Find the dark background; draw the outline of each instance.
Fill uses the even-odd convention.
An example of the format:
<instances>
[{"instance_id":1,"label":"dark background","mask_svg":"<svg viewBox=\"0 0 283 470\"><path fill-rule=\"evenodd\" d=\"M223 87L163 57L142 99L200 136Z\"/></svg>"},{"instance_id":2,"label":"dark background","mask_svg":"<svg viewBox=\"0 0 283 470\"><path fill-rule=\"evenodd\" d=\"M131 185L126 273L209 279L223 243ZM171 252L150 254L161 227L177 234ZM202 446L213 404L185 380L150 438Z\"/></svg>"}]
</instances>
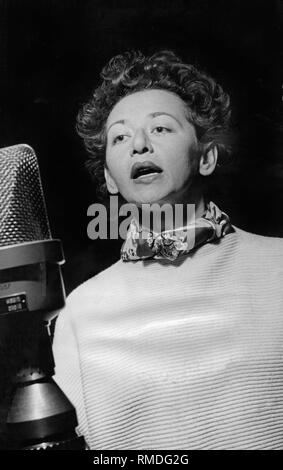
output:
<instances>
[{"instance_id":1,"label":"dark background","mask_svg":"<svg viewBox=\"0 0 283 470\"><path fill-rule=\"evenodd\" d=\"M217 79L230 94L234 111L233 120L235 140L234 164L215 177L212 189L213 199L231 218L234 224L246 230L263 235L283 236L282 207L283 203L282 122L282 3L278 0L225 0L118 1L108 0L0 0L0 148L24 142L34 147L38 157L53 235L63 241L66 258L64 273L67 292L92 275L105 268L119 257L120 242L98 240L93 242L87 238L87 207L96 200L95 188L84 168L85 151L75 131L75 122L78 109L98 83L100 68L115 54L138 48L147 54L163 47L173 49L187 61L197 64Z\"/></svg>"}]
</instances>

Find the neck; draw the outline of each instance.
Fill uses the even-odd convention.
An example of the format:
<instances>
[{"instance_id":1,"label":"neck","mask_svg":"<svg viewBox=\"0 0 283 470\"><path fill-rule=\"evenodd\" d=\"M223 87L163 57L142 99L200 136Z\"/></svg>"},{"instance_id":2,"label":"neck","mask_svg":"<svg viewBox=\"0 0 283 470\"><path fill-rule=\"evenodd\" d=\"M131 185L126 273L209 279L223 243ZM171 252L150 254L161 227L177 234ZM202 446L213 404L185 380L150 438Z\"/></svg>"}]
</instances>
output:
<instances>
[{"instance_id":1,"label":"neck","mask_svg":"<svg viewBox=\"0 0 283 470\"><path fill-rule=\"evenodd\" d=\"M170 204L165 202L150 204L143 204L139 209L139 224L144 228L157 233L164 231L175 230L194 222L194 220L204 215L205 209L205 204L203 196L202 196L192 202L188 203L178 203Z\"/></svg>"}]
</instances>

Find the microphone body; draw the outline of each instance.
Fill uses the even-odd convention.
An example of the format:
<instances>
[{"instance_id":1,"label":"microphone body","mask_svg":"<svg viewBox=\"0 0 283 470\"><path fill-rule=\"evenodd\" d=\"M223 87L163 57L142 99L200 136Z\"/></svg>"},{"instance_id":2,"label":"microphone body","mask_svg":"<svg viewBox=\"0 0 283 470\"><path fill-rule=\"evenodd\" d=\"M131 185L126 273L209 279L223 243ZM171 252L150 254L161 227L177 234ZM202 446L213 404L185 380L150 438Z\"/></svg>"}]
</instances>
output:
<instances>
[{"instance_id":1,"label":"microphone body","mask_svg":"<svg viewBox=\"0 0 283 470\"><path fill-rule=\"evenodd\" d=\"M0 150L0 373L4 379L2 383L0 413L2 446L9 449L54 450L85 449L86 445L83 436L78 436L75 429L78 424L75 409L52 378L55 366L53 357L50 330L50 323L56 316L65 303L65 293L61 267L64 262L64 256L60 240L52 239L45 204L37 160L33 149L26 145L18 145Z\"/></svg>"}]
</instances>

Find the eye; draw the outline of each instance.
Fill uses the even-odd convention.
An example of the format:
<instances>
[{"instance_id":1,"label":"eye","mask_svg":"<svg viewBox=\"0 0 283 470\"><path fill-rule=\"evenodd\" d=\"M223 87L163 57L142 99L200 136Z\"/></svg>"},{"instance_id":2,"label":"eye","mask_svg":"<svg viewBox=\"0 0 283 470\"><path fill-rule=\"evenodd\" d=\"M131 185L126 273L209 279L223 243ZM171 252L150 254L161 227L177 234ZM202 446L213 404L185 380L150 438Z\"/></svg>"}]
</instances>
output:
<instances>
[{"instance_id":1,"label":"eye","mask_svg":"<svg viewBox=\"0 0 283 470\"><path fill-rule=\"evenodd\" d=\"M117 136L113 139L113 144L115 144L120 143L124 141L126 137L127 136L122 134Z\"/></svg>"},{"instance_id":2,"label":"eye","mask_svg":"<svg viewBox=\"0 0 283 470\"><path fill-rule=\"evenodd\" d=\"M153 129L153 133L158 134L164 134L172 131L170 129L163 126L158 126Z\"/></svg>"}]
</instances>

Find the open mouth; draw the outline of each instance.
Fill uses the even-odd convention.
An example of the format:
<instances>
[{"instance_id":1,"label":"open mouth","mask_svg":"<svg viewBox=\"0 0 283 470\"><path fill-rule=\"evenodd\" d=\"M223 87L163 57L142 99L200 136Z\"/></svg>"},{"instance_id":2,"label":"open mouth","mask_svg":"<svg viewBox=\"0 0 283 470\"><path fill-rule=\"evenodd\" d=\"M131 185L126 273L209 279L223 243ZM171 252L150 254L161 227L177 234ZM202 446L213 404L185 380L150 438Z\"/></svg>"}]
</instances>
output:
<instances>
[{"instance_id":1,"label":"open mouth","mask_svg":"<svg viewBox=\"0 0 283 470\"><path fill-rule=\"evenodd\" d=\"M137 179L148 176L157 174L162 172L163 171L160 167L149 161L144 161L146 162L138 163L138 162L133 165L131 172L131 178L136 180Z\"/></svg>"}]
</instances>

